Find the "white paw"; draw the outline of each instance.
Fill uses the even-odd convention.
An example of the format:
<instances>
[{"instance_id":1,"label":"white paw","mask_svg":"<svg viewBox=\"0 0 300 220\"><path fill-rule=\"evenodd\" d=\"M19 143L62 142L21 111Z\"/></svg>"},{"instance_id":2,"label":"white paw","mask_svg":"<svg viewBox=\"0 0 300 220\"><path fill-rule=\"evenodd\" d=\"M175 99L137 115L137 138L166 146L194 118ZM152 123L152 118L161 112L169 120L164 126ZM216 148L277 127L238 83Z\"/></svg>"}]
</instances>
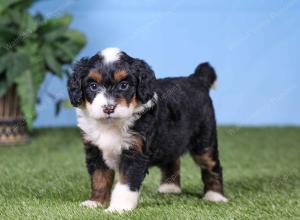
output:
<instances>
[{"instance_id":1,"label":"white paw","mask_svg":"<svg viewBox=\"0 0 300 220\"><path fill-rule=\"evenodd\" d=\"M228 202L228 199L226 198L221 194L217 192L211 191L207 191L204 196L203 199L208 201L217 202Z\"/></svg>"},{"instance_id":2,"label":"white paw","mask_svg":"<svg viewBox=\"0 0 300 220\"><path fill-rule=\"evenodd\" d=\"M136 208L138 201L139 192L133 191L130 190L128 186L128 185L117 183L112 193L111 199L109 207L104 211L109 212L117 212L121 213L127 211L134 210L132 209Z\"/></svg>"},{"instance_id":3,"label":"white paw","mask_svg":"<svg viewBox=\"0 0 300 220\"><path fill-rule=\"evenodd\" d=\"M81 207L96 208L101 206L101 203L95 201L89 200L87 200L81 203L80 204Z\"/></svg>"},{"instance_id":4,"label":"white paw","mask_svg":"<svg viewBox=\"0 0 300 220\"><path fill-rule=\"evenodd\" d=\"M164 183L160 185L158 191L160 193L173 193L178 194L176 193L181 193L181 188L175 184L171 183L171 184Z\"/></svg>"}]
</instances>

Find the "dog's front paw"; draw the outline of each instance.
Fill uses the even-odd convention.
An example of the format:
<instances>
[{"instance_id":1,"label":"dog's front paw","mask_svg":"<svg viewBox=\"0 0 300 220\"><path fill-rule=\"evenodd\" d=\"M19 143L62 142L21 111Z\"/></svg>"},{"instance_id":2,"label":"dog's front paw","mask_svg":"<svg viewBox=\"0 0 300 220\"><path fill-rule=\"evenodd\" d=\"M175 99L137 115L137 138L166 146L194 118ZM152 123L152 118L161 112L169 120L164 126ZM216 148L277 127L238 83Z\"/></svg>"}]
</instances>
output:
<instances>
[{"instance_id":1,"label":"dog's front paw","mask_svg":"<svg viewBox=\"0 0 300 220\"><path fill-rule=\"evenodd\" d=\"M117 183L112 193L111 199L109 207L104 211L109 212L116 212L121 213L126 211L130 211L136 208L137 207L139 192L137 191L131 191L128 185Z\"/></svg>"},{"instance_id":2,"label":"dog's front paw","mask_svg":"<svg viewBox=\"0 0 300 220\"><path fill-rule=\"evenodd\" d=\"M100 207L102 206L100 202L95 201L91 200L87 200L81 203L80 204L81 207L95 208Z\"/></svg>"}]
</instances>

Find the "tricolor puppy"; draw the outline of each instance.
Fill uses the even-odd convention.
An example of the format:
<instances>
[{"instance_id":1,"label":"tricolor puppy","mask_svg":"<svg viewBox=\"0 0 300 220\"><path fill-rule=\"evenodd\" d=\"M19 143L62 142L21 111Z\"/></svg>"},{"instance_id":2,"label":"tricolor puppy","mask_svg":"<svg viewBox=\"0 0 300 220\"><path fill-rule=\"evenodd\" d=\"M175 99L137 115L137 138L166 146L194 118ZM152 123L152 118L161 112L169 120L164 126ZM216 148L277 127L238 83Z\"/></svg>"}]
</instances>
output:
<instances>
[{"instance_id":1,"label":"tricolor puppy","mask_svg":"<svg viewBox=\"0 0 300 220\"><path fill-rule=\"evenodd\" d=\"M89 199L81 204L92 208L110 203L107 210L120 212L134 209L137 205L142 182L150 166L158 166L161 170L161 181L158 189L159 193L180 193L180 156L188 151L196 163L201 169L204 186L204 199L216 202L226 202L223 192L222 170L218 156L218 148L215 116L212 102L209 96L209 90L216 78L215 70L207 63L200 64L192 75L184 77L156 79L153 71L145 61L133 58L116 48L108 48L90 58L84 58L75 64L73 73L68 82L68 90L71 102L76 108L78 120L78 125L82 132L82 137L85 148L87 168L91 178L91 195ZM115 172L119 173L117 182L111 194Z\"/></svg>"}]
</instances>

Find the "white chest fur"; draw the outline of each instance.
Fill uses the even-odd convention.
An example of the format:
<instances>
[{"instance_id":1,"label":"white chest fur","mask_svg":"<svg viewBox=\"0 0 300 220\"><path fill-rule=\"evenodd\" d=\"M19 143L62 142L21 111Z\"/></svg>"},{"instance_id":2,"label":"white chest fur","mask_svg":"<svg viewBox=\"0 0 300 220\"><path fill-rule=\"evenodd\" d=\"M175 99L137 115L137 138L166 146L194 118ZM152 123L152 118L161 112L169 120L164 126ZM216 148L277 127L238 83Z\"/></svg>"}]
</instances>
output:
<instances>
[{"instance_id":1,"label":"white chest fur","mask_svg":"<svg viewBox=\"0 0 300 220\"><path fill-rule=\"evenodd\" d=\"M83 110L77 108L77 114L78 126L83 130L85 134L85 138L90 141L94 144L101 150L103 154L103 158L108 167L112 169L117 170L119 163L120 155L123 149L128 149L130 146L130 140L132 136L128 128L128 120L96 120L88 116L88 114Z\"/></svg>"}]
</instances>

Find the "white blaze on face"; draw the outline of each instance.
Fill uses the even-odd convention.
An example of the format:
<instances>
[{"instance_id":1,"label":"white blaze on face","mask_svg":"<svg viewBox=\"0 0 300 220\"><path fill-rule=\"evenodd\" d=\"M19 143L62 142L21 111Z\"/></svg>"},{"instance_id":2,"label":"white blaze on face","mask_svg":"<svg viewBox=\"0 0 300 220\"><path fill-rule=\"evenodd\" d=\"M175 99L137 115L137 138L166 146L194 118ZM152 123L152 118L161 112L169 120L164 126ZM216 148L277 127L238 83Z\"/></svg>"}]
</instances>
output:
<instances>
[{"instance_id":1,"label":"white blaze on face","mask_svg":"<svg viewBox=\"0 0 300 220\"><path fill-rule=\"evenodd\" d=\"M101 55L104 59L104 63L111 63L116 61L120 59L121 51L120 49L116 48L107 48L103 50L102 50L99 55Z\"/></svg>"},{"instance_id":2,"label":"white blaze on face","mask_svg":"<svg viewBox=\"0 0 300 220\"><path fill-rule=\"evenodd\" d=\"M99 119L105 117L107 117L107 113L106 115L103 111L103 106L108 104L108 100L106 96L105 95L105 91L102 91L98 93L93 100L92 103L87 102L86 106L87 110L92 118Z\"/></svg>"}]
</instances>

